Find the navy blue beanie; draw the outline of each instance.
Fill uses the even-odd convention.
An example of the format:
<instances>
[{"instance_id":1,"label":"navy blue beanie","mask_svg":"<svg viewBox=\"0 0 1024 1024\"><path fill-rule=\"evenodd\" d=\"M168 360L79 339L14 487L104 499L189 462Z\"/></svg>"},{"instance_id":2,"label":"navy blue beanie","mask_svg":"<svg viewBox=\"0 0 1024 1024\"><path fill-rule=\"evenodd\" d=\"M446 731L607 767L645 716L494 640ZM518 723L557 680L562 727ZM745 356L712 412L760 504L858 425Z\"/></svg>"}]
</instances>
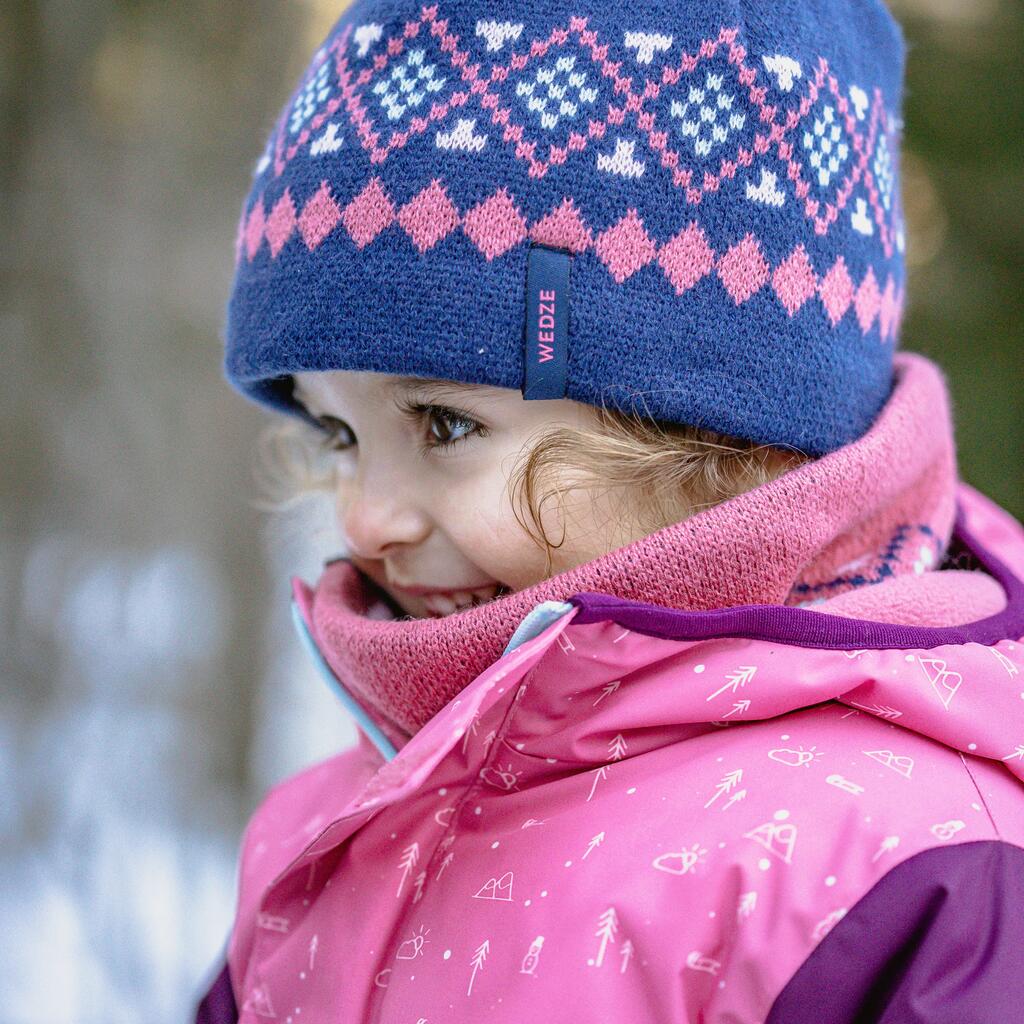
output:
<instances>
[{"instance_id":1,"label":"navy blue beanie","mask_svg":"<svg viewBox=\"0 0 1024 1024\"><path fill-rule=\"evenodd\" d=\"M289 377L294 371L340 369L448 379L521 390L526 399L568 398L820 455L860 437L888 398L905 294L904 233L898 173L905 43L899 26L880 0L665 0L522 3L457 0L422 7L408 0L356 0L334 26L271 132L242 212L226 331L226 374L249 398L302 415Z\"/></svg>"}]
</instances>

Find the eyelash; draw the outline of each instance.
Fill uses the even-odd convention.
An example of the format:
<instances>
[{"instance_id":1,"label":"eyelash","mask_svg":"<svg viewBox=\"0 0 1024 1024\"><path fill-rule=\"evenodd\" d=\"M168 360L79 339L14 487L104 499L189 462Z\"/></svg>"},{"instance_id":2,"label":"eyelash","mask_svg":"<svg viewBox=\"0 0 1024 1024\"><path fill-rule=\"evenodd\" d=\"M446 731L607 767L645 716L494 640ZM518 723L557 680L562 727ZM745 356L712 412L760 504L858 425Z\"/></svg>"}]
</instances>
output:
<instances>
[{"instance_id":1,"label":"eyelash","mask_svg":"<svg viewBox=\"0 0 1024 1024\"><path fill-rule=\"evenodd\" d=\"M472 428L466 433L453 439L445 441L436 440L420 444L420 454L425 456L432 451L451 449L461 441L475 435L486 436L488 429L464 413L446 406L412 401L405 399L397 399L396 404L399 411L415 423L420 423L425 416L434 416L446 420L453 426L464 426ZM321 424L328 434L323 444L334 451L345 451L355 445L351 444L338 445L337 440L342 428L352 431L343 421L328 417L321 417Z\"/></svg>"}]
</instances>

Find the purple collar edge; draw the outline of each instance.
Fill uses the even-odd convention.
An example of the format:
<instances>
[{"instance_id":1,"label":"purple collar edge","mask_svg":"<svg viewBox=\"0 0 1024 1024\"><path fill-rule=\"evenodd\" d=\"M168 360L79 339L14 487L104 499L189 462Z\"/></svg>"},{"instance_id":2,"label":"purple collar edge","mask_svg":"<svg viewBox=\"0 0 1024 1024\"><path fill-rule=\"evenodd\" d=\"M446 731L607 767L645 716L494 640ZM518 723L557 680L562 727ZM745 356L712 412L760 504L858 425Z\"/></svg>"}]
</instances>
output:
<instances>
[{"instance_id":1,"label":"purple collar edge","mask_svg":"<svg viewBox=\"0 0 1024 1024\"><path fill-rule=\"evenodd\" d=\"M584 624L610 620L633 631L669 640L701 640L727 636L784 643L795 646L829 649L929 649L941 646L974 643L991 646L1006 638L1016 640L1024 636L1024 582L968 530L962 508L958 507L953 537L1004 589L1007 599L1006 607L995 615L954 627L927 627L892 624L851 618L786 605L749 605L706 611L687 611L625 599L598 592L582 592L568 598L579 610L573 624Z\"/></svg>"}]
</instances>

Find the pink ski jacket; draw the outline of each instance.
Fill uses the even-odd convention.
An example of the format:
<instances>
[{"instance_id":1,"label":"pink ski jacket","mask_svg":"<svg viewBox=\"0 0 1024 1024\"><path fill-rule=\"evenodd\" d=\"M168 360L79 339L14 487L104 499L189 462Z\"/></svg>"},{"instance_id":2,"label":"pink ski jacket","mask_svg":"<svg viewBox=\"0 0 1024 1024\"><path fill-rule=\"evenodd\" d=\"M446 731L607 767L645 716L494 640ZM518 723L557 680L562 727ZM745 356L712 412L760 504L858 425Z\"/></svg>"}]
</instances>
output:
<instances>
[{"instance_id":1,"label":"pink ski jacket","mask_svg":"<svg viewBox=\"0 0 1024 1024\"><path fill-rule=\"evenodd\" d=\"M331 560L314 588L293 580L295 625L315 664L361 724L356 747L273 785L249 821L242 842L237 910L223 963L198 1009L197 1024L513 1024L541 1020L548 1024L1004 1024L1024 1020L1024 570L1024 527L956 476L947 391L939 369L922 356L897 352L893 392L877 422L857 441L736 497L524 590L438 620L389 620L369 579L344 558Z\"/></svg>"},{"instance_id":2,"label":"pink ski jacket","mask_svg":"<svg viewBox=\"0 0 1024 1024\"><path fill-rule=\"evenodd\" d=\"M851 614L840 596L812 607L758 603L690 612L593 591L535 605L497 658L398 748L366 713L358 746L284 780L267 794L247 826L241 847L237 912L222 968L198 1007L197 1024L440 1024L444 1022L587 1024L607 1021L724 1024L960 1024L1024 1020L1024 529L989 500L960 484L950 549L960 567L1002 588L1002 610L958 626L892 624ZM313 591L299 587L296 620L324 672L354 701L319 650ZM915 621L915 596L937 572L909 576L901 595L903 622Z\"/></svg>"}]
</instances>

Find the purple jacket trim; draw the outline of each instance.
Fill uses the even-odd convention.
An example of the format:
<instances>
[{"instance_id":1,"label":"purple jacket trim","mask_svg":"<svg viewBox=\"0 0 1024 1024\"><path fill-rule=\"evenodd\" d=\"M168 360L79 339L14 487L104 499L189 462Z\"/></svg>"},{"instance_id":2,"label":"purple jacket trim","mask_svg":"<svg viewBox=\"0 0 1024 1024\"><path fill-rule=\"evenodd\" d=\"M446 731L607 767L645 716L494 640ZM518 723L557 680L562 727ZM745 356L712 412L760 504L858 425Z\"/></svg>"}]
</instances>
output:
<instances>
[{"instance_id":1,"label":"purple jacket trim","mask_svg":"<svg viewBox=\"0 0 1024 1024\"><path fill-rule=\"evenodd\" d=\"M635 632L672 640L700 640L723 636L772 641L798 646L828 649L925 649L973 642L990 646L1004 639L1019 639L1024 633L1024 583L968 530L959 509L951 546L961 548L1002 585L1007 597L1006 608L997 614L957 627L925 627L897 625L850 618L785 605L748 605L703 612L685 611L621 598L598 592L581 592L568 599L580 609L573 625L611 620Z\"/></svg>"},{"instance_id":2,"label":"purple jacket trim","mask_svg":"<svg viewBox=\"0 0 1024 1024\"><path fill-rule=\"evenodd\" d=\"M229 976L229 969L226 963L198 1006L195 1018L195 1024L236 1024L239 1016Z\"/></svg>"},{"instance_id":3,"label":"purple jacket trim","mask_svg":"<svg viewBox=\"0 0 1024 1024\"><path fill-rule=\"evenodd\" d=\"M1002 1024L1020 1019L1024 1005L1024 973L1021 969L1021 951L1024 947L1024 850L1008 843L990 840L933 848L912 856L889 872L848 912L813 951L775 1001L764 1024L970 1024Z\"/></svg>"}]
</instances>

